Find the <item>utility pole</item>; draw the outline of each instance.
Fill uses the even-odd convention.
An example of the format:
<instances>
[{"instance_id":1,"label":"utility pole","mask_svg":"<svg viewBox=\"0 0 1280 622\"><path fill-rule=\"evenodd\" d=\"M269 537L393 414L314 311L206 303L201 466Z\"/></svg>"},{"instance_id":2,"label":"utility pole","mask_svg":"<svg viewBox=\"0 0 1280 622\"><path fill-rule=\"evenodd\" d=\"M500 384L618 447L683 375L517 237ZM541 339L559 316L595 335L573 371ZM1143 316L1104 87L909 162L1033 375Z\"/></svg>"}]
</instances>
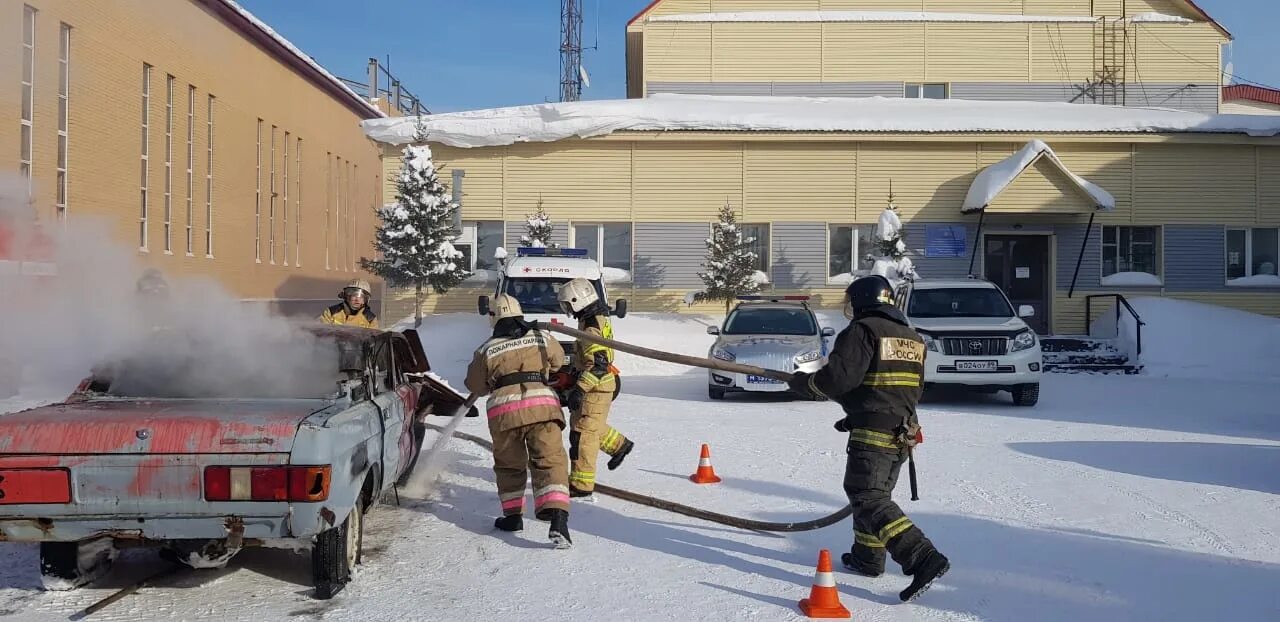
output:
<instances>
[{"instance_id":1,"label":"utility pole","mask_svg":"<svg viewBox=\"0 0 1280 622\"><path fill-rule=\"evenodd\" d=\"M561 89L560 102L580 101L582 89L582 45L581 40L583 21L581 0L561 0Z\"/></svg>"}]
</instances>

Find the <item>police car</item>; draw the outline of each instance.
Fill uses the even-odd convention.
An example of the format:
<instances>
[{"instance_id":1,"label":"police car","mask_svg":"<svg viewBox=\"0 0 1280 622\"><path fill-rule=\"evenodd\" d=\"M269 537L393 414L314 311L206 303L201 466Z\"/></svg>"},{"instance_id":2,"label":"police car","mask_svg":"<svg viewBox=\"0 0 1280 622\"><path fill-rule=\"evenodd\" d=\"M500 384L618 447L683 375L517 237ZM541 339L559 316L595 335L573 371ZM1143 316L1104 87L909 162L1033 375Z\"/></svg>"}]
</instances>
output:
<instances>
[{"instance_id":1,"label":"police car","mask_svg":"<svg viewBox=\"0 0 1280 622\"><path fill-rule=\"evenodd\" d=\"M707 332L718 337L708 352L711 358L789 372L815 372L825 365L828 352L826 338L835 335L833 328L821 327L817 318L808 305L809 296L739 296L739 302L727 317L723 325L708 327ZM756 392L777 393L789 391L786 384L776 380L752 375L732 374L712 370L708 377L708 394L711 399L723 399L730 392Z\"/></svg>"},{"instance_id":2,"label":"police car","mask_svg":"<svg viewBox=\"0 0 1280 622\"><path fill-rule=\"evenodd\" d=\"M1043 367L1043 357L1036 333L1021 319L1034 316L1034 308L1025 304L1016 311L1001 288L990 282L973 278L954 280L920 280L904 283L895 294L896 304L914 328L926 341L925 385L953 385L984 392L1008 391L1018 406L1032 406L1037 403Z\"/></svg>"},{"instance_id":3,"label":"police car","mask_svg":"<svg viewBox=\"0 0 1280 622\"><path fill-rule=\"evenodd\" d=\"M517 249L516 257L503 259L503 267L495 289L494 295L508 294L519 301L526 320L550 323L562 323L568 320L559 306L557 296L560 286L575 278L584 278L591 282L603 303L608 307L609 303L602 279L602 270L598 263L590 258L586 249L561 248L522 247ZM627 302L621 298L610 307L613 317L624 318L627 312ZM490 296L483 295L478 298L478 313L487 316L490 309ZM573 345L571 341L560 341L566 350L566 362L571 356Z\"/></svg>"}]
</instances>

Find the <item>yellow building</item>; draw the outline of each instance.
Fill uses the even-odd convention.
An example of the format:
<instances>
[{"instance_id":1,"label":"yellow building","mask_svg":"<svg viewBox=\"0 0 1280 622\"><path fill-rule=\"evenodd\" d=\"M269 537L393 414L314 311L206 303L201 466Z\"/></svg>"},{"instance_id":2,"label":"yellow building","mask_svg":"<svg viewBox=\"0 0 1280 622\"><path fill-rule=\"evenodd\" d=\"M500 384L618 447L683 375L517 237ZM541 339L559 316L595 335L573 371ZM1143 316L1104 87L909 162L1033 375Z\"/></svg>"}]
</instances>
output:
<instances>
[{"instance_id":1,"label":"yellow building","mask_svg":"<svg viewBox=\"0 0 1280 622\"><path fill-rule=\"evenodd\" d=\"M1137 39L1139 53L1132 75L1164 80L1143 85L1208 82L1218 109L1218 71L1200 72L1199 61L1216 67L1225 31L1187 1L1127 2L1127 14L1089 15L1106 3L973 0L890 2L659 0L629 25L631 85L643 85L644 98L530 106L425 118L437 158L457 183L472 257L486 263L496 245L516 245L526 217L540 202L556 223L556 240L587 249L605 265L628 271L630 281L610 284L611 298L631 298L632 310L714 311L714 307L686 307L684 295L701 287L699 276L711 221L725 202L737 209L776 293L809 293L834 306L851 274L864 270L874 224L892 195L904 222L910 252L923 278L982 276L1000 284L1017 303L1035 306L1038 330L1066 335L1086 332L1085 301L1096 294L1168 295L1280 316L1280 277L1276 277L1280 205L1280 121L1268 117L1209 116L1192 111L1060 101L1009 101L1008 96L957 98L973 65L1026 61L1024 83L1035 87L1037 36L1045 23L1100 31L1108 20ZM864 92L824 92L852 96L816 98L838 58L861 59L857 75L839 74L840 85L874 79L896 83L894 97L856 97ZM366 134L385 145L386 171L399 169L399 146L413 139L411 120L366 121ZM773 90L751 98L698 95L700 88L669 88L681 79L674 67L699 74L699 84L773 84ZM479 278L431 303L436 310L468 311L494 284ZM748 27L775 54L820 46L816 56L800 54L769 67L754 46L738 45L725 33ZM889 73L892 55L903 48L921 51L909 64L919 73ZM861 15L847 9L874 5L877 9L924 10L916 22L904 13ZM816 90L785 97L777 85L803 83ZM1174 46L1169 55L1142 54L1153 42ZM767 11L812 4L804 15ZM1011 168L992 192L984 182ZM933 79L945 85L934 102L929 93ZM1061 22L1030 21L1051 16L1080 18ZM1007 35L1019 45L986 45ZM1179 78L1175 55L1192 75ZM967 46L937 34L967 36Z\"/></svg>"},{"instance_id":2,"label":"yellow building","mask_svg":"<svg viewBox=\"0 0 1280 622\"><path fill-rule=\"evenodd\" d=\"M318 313L321 305L330 304L345 281L359 274L358 259L369 252L382 186L378 149L361 134L359 121L385 115L231 0L0 0L0 74L7 83L0 105L0 144L18 160L2 168L23 177L41 219L56 220L101 217L110 223L110 236L135 249L145 263L173 275L207 275L217 278L237 296L290 312Z\"/></svg>"}]
</instances>

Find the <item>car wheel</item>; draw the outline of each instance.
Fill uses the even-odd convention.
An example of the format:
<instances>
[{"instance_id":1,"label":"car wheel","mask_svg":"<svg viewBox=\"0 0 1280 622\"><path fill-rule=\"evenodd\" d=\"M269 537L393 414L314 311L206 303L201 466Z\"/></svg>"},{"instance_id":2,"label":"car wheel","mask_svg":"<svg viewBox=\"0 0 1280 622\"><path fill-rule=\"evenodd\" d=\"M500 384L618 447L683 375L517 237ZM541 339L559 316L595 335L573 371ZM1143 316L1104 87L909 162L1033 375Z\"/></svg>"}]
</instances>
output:
<instances>
[{"instance_id":1,"label":"car wheel","mask_svg":"<svg viewBox=\"0 0 1280 622\"><path fill-rule=\"evenodd\" d=\"M312 567L316 598L322 600L330 599L342 590L349 581L356 565L361 561L363 533L363 502L359 499L346 519L339 525L324 531L317 535L312 551Z\"/></svg>"},{"instance_id":2,"label":"car wheel","mask_svg":"<svg viewBox=\"0 0 1280 622\"><path fill-rule=\"evenodd\" d=\"M726 395L726 390L722 388L714 387L708 387L708 394L710 399L715 400L721 400L725 399Z\"/></svg>"},{"instance_id":3,"label":"car wheel","mask_svg":"<svg viewBox=\"0 0 1280 622\"><path fill-rule=\"evenodd\" d=\"M1040 387L1039 383L1016 385L1012 390L1014 404L1018 406L1028 407L1036 405L1038 401Z\"/></svg>"},{"instance_id":4,"label":"car wheel","mask_svg":"<svg viewBox=\"0 0 1280 622\"><path fill-rule=\"evenodd\" d=\"M63 591L75 589L102 577L109 569L117 553L113 540L109 538L72 542L40 542L40 572L44 589L51 591Z\"/></svg>"}]
</instances>

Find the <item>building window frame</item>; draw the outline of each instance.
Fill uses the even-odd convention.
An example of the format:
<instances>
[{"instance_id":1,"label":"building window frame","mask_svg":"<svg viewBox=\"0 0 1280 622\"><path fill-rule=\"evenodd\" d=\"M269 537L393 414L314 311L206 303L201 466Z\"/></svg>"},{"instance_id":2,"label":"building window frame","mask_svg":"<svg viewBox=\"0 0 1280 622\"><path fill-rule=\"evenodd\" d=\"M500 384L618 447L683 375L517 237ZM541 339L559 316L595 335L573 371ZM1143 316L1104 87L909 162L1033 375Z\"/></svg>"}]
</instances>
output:
<instances>
[{"instance_id":1,"label":"building window frame","mask_svg":"<svg viewBox=\"0 0 1280 622\"><path fill-rule=\"evenodd\" d=\"M326 179L325 187L326 191L325 202L324 250L325 264L325 270L331 270L331 256L330 252L331 244L331 223L335 192L334 191L334 176L333 172L335 159L332 152L326 152Z\"/></svg>"},{"instance_id":2,"label":"building window frame","mask_svg":"<svg viewBox=\"0 0 1280 622\"><path fill-rule=\"evenodd\" d=\"M1103 225L1100 229L1100 253L1099 276L1104 279L1115 274L1127 272L1137 272L1151 274L1163 283L1164 277L1163 261L1164 257L1164 227L1159 225ZM1134 269L1135 249L1149 248L1152 271ZM1135 240L1135 233L1141 230L1151 232L1150 240ZM1112 262L1113 269L1108 272L1108 259ZM1108 233L1113 233L1112 241L1108 242Z\"/></svg>"},{"instance_id":3,"label":"building window frame","mask_svg":"<svg viewBox=\"0 0 1280 622\"><path fill-rule=\"evenodd\" d=\"M951 99L951 87L950 83L942 82L904 82L903 87L903 97L909 99ZM936 96L939 90L941 91L941 97ZM932 89L934 96L929 95Z\"/></svg>"},{"instance_id":4,"label":"building window frame","mask_svg":"<svg viewBox=\"0 0 1280 622\"><path fill-rule=\"evenodd\" d=\"M255 263L262 263L261 241L262 187L262 137L263 121L260 117L257 121L256 140L256 170L254 236L255 245L254 252Z\"/></svg>"},{"instance_id":5,"label":"building window frame","mask_svg":"<svg viewBox=\"0 0 1280 622\"><path fill-rule=\"evenodd\" d=\"M500 267L497 261L493 256L493 252L504 244L505 234L505 221L497 220L462 221L458 236L453 244L465 257L464 268L473 273L477 270L499 271ZM491 239L496 233L496 247L482 246L481 242Z\"/></svg>"},{"instance_id":6,"label":"building window frame","mask_svg":"<svg viewBox=\"0 0 1280 622\"><path fill-rule=\"evenodd\" d=\"M34 7L24 4L23 9L21 44L22 50L22 67L20 99L21 106L20 119L19 171L26 183L29 197L32 191L32 180L34 132L34 108L36 20L37 11Z\"/></svg>"},{"instance_id":7,"label":"building window frame","mask_svg":"<svg viewBox=\"0 0 1280 622\"><path fill-rule=\"evenodd\" d=\"M139 242L139 250L143 252L149 252L149 171L149 157L150 125L149 121L151 81L153 67L149 64L143 63L141 145L141 159L140 191L141 203Z\"/></svg>"},{"instance_id":8,"label":"building window frame","mask_svg":"<svg viewBox=\"0 0 1280 622\"><path fill-rule=\"evenodd\" d=\"M213 233L214 197L215 125L216 96L209 94L207 98L207 118L206 122L207 136L207 162L205 179L206 187L206 225L205 234L206 258L210 259L214 258Z\"/></svg>"},{"instance_id":9,"label":"building window frame","mask_svg":"<svg viewBox=\"0 0 1280 622\"><path fill-rule=\"evenodd\" d=\"M172 255L172 193L173 143L174 115L174 92L176 80L174 76L166 74L165 132L163 215L164 243L164 253Z\"/></svg>"},{"instance_id":10,"label":"building window frame","mask_svg":"<svg viewBox=\"0 0 1280 622\"><path fill-rule=\"evenodd\" d=\"M629 282L633 279L635 239L635 225L629 221L602 221L598 222L575 222L571 224L570 231L572 238L570 245L575 248L586 248L590 251L594 250L595 255L590 255L602 268L611 268L623 270L629 275L622 282ZM610 252L607 242L611 239L616 239L620 236L625 237L627 246L625 252ZM584 240L580 230L593 229L592 233ZM625 260L615 256L619 254L625 254ZM614 229L614 233L610 234L609 229ZM619 230L625 228L625 233Z\"/></svg>"},{"instance_id":11,"label":"building window frame","mask_svg":"<svg viewBox=\"0 0 1280 622\"><path fill-rule=\"evenodd\" d=\"M294 264L297 269L302 266L301 257L303 194L303 185L302 181L303 173L303 139L297 136L295 155L296 162L295 189L295 216L294 223L295 231L294 242L295 260Z\"/></svg>"},{"instance_id":12,"label":"building window frame","mask_svg":"<svg viewBox=\"0 0 1280 622\"><path fill-rule=\"evenodd\" d=\"M843 222L828 222L826 228L826 243L827 257L826 280L827 284L848 285L837 277L845 272L834 272L834 263L836 256L832 244L837 238L837 229L844 228L850 229L849 271L850 281L858 276L858 269L861 246L860 230L858 224Z\"/></svg>"},{"instance_id":13,"label":"building window frame","mask_svg":"<svg viewBox=\"0 0 1280 622\"><path fill-rule=\"evenodd\" d=\"M1280 273L1280 256L1273 255L1266 261L1255 261L1254 255L1257 233L1262 232L1268 232L1275 235L1275 239L1272 243L1275 248L1274 252L1280 255L1280 227L1227 227L1224 232L1224 257L1225 281L1229 284L1238 279L1249 278L1257 276L1275 276ZM1242 274L1233 276L1231 259L1232 251L1232 237L1234 233L1242 234L1241 244L1243 248L1237 250L1243 254ZM1269 263L1270 271L1265 270Z\"/></svg>"},{"instance_id":14,"label":"building window frame","mask_svg":"<svg viewBox=\"0 0 1280 622\"><path fill-rule=\"evenodd\" d=\"M195 128L196 86L188 84L186 135L187 146L186 157L186 223L185 227L186 239L186 256L190 257L194 256L194 245L193 222L194 216L193 207L195 155L195 148L194 144Z\"/></svg>"},{"instance_id":15,"label":"building window frame","mask_svg":"<svg viewBox=\"0 0 1280 622\"><path fill-rule=\"evenodd\" d=\"M290 249L289 238L289 208L290 156L289 147L291 132L283 131L283 145L282 162L283 166L282 189L282 240L283 264L286 268L290 265L289 256Z\"/></svg>"},{"instance_id":16,"label":"building window frame","mask_svg":"<svg viewBox=\"0 0 1280 622\"><path fill-rule=\"evenodd\" d=\"M269 264L276 265L276 232L275 225L276 221L278 192L277 183L277 127L273 124L270 128L270 144L268 222L269 229L267 238L269 246L268 254Z\"/></svg>"},{"instance_id":17,"label":"building window frame","mask_svg":"<svg viewBox=\"0 0 1280 622\"><path fill-rule=\"evenodd\" d=\"M67 215L68 199L69 145L69 113L71 26L65 23L60 23L59 42L58 124L57 147L56 199L55 204L57 217L64 221Z\"/></svg>"},{"instance_id":18,"label":"building window frame","mask_svg":"<svg viewBox=\"0 0 1280 622\"><path fill-rule=\"evenodd\" d=\"M757 252L757 261L755 269L763 273L772 281L772 238L771 223L766 222L742 223L739 226L742 232L743 237L755 237L756 239L751 243L753 251ZM746 234L750 228L761 228L763 235L750 236Z\"/></svg>"}]
</instances>

